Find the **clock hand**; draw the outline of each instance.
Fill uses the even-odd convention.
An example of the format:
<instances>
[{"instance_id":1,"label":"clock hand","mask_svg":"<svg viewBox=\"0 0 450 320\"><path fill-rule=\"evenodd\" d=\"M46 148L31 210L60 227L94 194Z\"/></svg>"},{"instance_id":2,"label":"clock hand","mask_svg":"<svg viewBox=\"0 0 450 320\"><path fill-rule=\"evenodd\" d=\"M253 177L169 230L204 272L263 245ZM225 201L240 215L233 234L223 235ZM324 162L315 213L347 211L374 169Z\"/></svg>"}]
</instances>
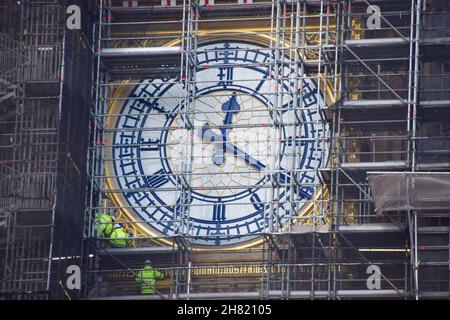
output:
<instances>
[{"instance_id":1,"label":"clock hand","mask_svg":"<svg viewBox=\"0 0 450 320\"><path fill-rule=\"evenodd\" d=\"M199 133L200 138L202 138L202 140L206 140L208 142L213 142L214 144L215 151L213 157L213 162L217 165L221 165L225 162L224 155L225 148L223 143L224 139L222 134L215 134L210 128L209 124L207 123L203 125Z\"/></svg>"},{"instance_id":2,"label":"clock hand","mask_svg":"<svg viewBox=\"0 0 450 320\"><path fill-rule=\"evenodd\" d=\"M222 144L223 151L226 148L225 143L228 136L228 132L231 128L227 127L232 124L233 114L240 111L240 106L237 101L236 93L233 92L230 99L222 105L222 111L226 112L226 116L225 116L223 125L221 128L223 146ZM217 164L224 164L225 160L224 152L221 152L218 156L216 153L215 162Z\"/></svg>"},{"instance_id":3,"label":"clock hand","mask_svg":"<svg viewBox=\"0 0 450 320\"><path fill-rule=\"evenodd\" d=\"M215 153L213 157L214 164L223 164L218 162L224 157L224 150L228 151L241 158L249 165L258 170L265 170L266 166L254 158L237 147L236 145L232 144L225 140L223 140L223 135L215 134L210 128L209 124L205 124L202 128L200 132L200 137L208 142L216 143ZM225 150L219 146L220 141L225 146Z\"/></svg>"},{"instance_id":4,"label":"clock hand","mask_svg":"<svg viewBox=\"0 0 450 320\"><path fill-rule=\"evenodd\" d=\"M250 166L258 170L263 170L268 167L262 163L251 156L239 148L235 145L227 141L223 142L225 146L225 150L231 152L236 156L242 159ZM207 123L202 128L200 133L202 139L206 139L209 143L210 142L222 141L222 136L213 132ZM288 185L291 181L291 176L290 176L280 172L275 174L276 176L282 184L287 183ZM299 187L295 187L294 190L298 195L304 198L309 199L312 197L309 194ZM216 160L217 152L214 156L214 160ZM219 151L224 152L220 148L219 146Z\"/></svg>"},{"instance_id":5,"label":"clock hand","mask_svg":"<svg viewBox=\"0 0 450 320\"><path fill-rule=\"evenodd\" d=\"M224 120L224 126L230 125L232 122L232 118L234 113L236 113L240 111L240 106L237 102L237 98L236 93L233 93L229 101L225 102L222 106L222 111L226 112L227 113ZM231 128L223 128L222 126L222 131L223 133L230 129Z\"/></svg>"},{"instance_id":6,"label":"clock hand","mask_svg":"<svg viewBox=\"0 0 450 320\"><path fill-rule=\"evenodd\" d=\"M263 170L267 168L265 165L240 149L235 145L228 142L225 142L226 148L227 151L231 152L236 156L242 159L250 166L258 170Z\"/></svg>"},{"instance_id":7,"label":"clock hand","mask_svg":"<svg viewBox=\"0 0 450 320\"><path fill-rule=\"evenodd\" d=\"M226 141L226 150L232 152L236 156L241 158L250 166L258 170L263 170L267 168L266 166L234 145ZM291 176L285 174L280 172L274 174L279 180L283 184L290 184L291 180ZM300 196L307 199L311 199L310 195L299 187L294 187L294 191Z\"/></svg>"}]
</instances>

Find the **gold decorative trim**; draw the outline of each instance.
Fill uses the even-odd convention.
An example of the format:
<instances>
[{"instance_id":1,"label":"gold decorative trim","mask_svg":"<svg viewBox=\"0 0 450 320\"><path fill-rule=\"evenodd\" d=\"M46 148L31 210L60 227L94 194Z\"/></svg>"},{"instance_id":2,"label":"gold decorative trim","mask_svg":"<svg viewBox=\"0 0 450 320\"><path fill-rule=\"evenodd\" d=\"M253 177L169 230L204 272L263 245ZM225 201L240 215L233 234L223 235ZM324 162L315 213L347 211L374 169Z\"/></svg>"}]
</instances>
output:
<instances>
[{"instance_id":1,"label":"gold decorative trim","mask_svg":"<svg viewBox=\"0 0 450 320\"><path fill-rule=\"evenodd\" d=\"M259 29L236 31L236 29L220 29L212 31L199 31L199 43L221 40L225 39L219 36L222 33L227 33L227 40L234 40L247 41L263 45L269 45L272 38L268 35L264 35L258 34ZM147 236L152 237L151 241L158 245L171 246L175 245L170 239L175 237L161 235L143 224L138 223L134 224L127 224L125 227L127 231L133 233L134 237ZM111 118L120 116L111 116L112 113L118 113L117 111L121 109L126 101L119 98L128 97L133 89L128 86L129 80L125 80L121 86L116 89L107 112L107 128L113 128ZM221 251L238 250L246 249L258 246L265 242L264 236L255 236L259 239L244 241L241 243L233 245L226 245L218 247L212 247L199 245L195 245L192 249L195 251L213 251L217 252ZM117 207L119 220L124 221L130 220L137 221L133 213L128 210L120 197L111 192L112 196L108 199ZM301 209L301 213L298 215L299 219L309 215L317 209L315 202L323 202L323 199L328 199L328 188L322 187L320 191L315 195L315 199L307 204ZM322 88L326 85L327 96L325 104L330 105L336 101L332 88L332 82L326 79L322 81ZM116 183L109 175L111 165L105 164L106 188L110 190L115 190ZM165 47L177 46L180 42L180 39L176 39L163 45ZM111 147L107 147L105 153L106 157L112 159ZM217 34L217 38L211 37L202 41L201 36ZM112 141L113 134L111 133L106 136L106 141ZM148 44L148 40L143 43L144 47ZM267 31L267 27L260 30ZM290 47L288 41L285 46ZM313 222L311 217L308 222ZM235 35L228 35L233 32Z\"/></svg>"}]
</instances>

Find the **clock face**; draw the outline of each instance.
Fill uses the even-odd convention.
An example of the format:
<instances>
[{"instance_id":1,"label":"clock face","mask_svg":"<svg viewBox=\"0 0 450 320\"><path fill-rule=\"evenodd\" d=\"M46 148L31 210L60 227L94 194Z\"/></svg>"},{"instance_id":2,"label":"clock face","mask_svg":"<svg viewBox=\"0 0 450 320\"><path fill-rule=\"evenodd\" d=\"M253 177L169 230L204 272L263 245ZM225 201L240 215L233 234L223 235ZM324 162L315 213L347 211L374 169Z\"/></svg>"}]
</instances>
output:
<instances>
[{"instance_id":1,"label":"clock face","mask_svg":"<svg viewBox=\"0 0 450 320\"><path fill-rule=\"evenodd\" d=\"M257 44L237 41L205 43L199 47L197 58L200 65L207 66L196 72L196 96L188 111L182 95L186 92L176 79L154 79L145 81L134 88L125 103L113 112L121 114L114 123L112 157L114 161L106 166L115 174L112 183L122 192L116 196L131 215L153 234L173 237L181 232L190 235L194 245L205 246L234 245L254 239L264 232L281 230L290 217L297 216L308 200L314 196L313 184L318 183L317 170L327 160L323 158L327 147L324 137L326 127L320 112L323 101L315 83L308 78L296 83L288 66L282 70L284 81L271 80L268 68L269 52ZM292 90L297 84L302 90L296 102L290 94L275 96L276 89ZM294 178L298 186L288 188ZM293 107L302 107L295 113ZM188 118L193 127L187 127Z\"/></svg>"}]
</instances>

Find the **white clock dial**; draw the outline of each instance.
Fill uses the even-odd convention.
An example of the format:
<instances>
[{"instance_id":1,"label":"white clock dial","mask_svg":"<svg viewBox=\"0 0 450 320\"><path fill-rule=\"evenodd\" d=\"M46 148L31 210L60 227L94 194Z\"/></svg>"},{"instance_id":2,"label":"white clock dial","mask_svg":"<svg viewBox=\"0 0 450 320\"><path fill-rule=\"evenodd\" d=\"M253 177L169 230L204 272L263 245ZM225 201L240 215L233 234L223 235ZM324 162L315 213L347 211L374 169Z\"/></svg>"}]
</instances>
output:
<instances>
[{"instance_id":1,"label":"white clock dial","mask_svg":"<svg viewBox=\"0 0 450 320\"><path fill-rule=\"evenodd\" d=\"M275 227L280 228L287 221L286 217L295 216L313 195L314 189L310 186L318 181L315 172L325 161L322 157L328 145L324 142L325 126L319 113L323 102L314 82L307 78L303 81L302 93L297 103L304 107L300 115L302 126L292 127L295 117L292 107L294 103L291 96L285 94L278 110L274 110L274 87L278 82L270 79L267 65L269 53L257 44L235 41L202 44L197 55L199 65L209 65L197 72L196 85L196 98L193 104L194 130L186 130L183 124L183 103L179 97L183 90L176 80L148 80L137 86L118 111L121 115L115 125L112 169L115 174L114 184L124 192L116 196L129 208L129 213L140 221L146 221L145 226L153 233L172 236L180 232L177 221L181 211L188 207L189 222L187 230L194 244L207 246L234 245L251 240L268 230L268 216L274 216ZM291 193L289 187L283 187L278 194L273 192L271 175L275 175L278 181L287 185L294 177L293 168L298 172L294 178L300 183ZM289 78L291 70L285 66L283 73L286 79L282 85L288 87L294 84ZM182 191L180 181L181 176L189 178L190 192ZM270 204L278 203L276 213ZM285 126L277 126L275 120L283 122ZM297 205L291 206L292 200Z\"/></svg>"},{"instance_id":2,"label":"white clock dial","mask_svg":"<svg viewBox=\"0 0 450 320\"><path fill-rule=\"evenodd\" d=\"M257 185L267 174L267 170L259 170L249 165L241 158L229 152L222 152L223 163L217 165L214 161L215 150L221 147L221 143L210 143L201 138L202 125L209 124L212 132L218 135L222 134L220 127L224 124L227 113L218 111L225 104L230 101L231 97L235 97L236 104L240 110L233 115L233 121L232 125L237 127L228 130L227 141L250 154L257 160L270 165L270 161L272 154L272 141L276 135L272 125L273 121L266 106L254 96L236 91L221 90L219 96L215 92L211 92L198 98L195 105L196 112L194 116L195 124L193 144L192 175L192 188L205 196L220 198L234 195L243 191L248 186ZM181 129L182 125L181 116L177 116L172 124L167 137L167 149L168 163L173 173L179 172L181 168L185 143L182 139L187 136L185 130ZM222 153L218 149L216 153Z\"/></svg>"}]
</instances>

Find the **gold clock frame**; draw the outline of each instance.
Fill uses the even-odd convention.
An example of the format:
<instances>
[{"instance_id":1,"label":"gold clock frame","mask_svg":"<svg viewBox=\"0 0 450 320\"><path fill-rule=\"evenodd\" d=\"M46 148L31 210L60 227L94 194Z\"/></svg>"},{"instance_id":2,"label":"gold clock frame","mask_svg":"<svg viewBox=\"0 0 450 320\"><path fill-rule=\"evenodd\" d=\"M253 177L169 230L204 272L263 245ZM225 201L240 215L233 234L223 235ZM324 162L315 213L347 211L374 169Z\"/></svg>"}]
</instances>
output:
<instances>
[{"instance_id":1,"label":"gold clock frame","mask_svg":"<svg viewBox=\"0 0 450 320\"><path fill-rule=\"evenodd\" d=\"M249 41L257 44L268 45L273 38L266 34L259 34L258 31L268 31L268 28L263 28L237 29L228 29L200 30L198 34L199 39L199 43L226 39L220 34L227 33L226 40L232 40ZM129 80L124 80L120 86L116 89L108 107L107 118L107 128L113 128L112 122L117 123L119 116L111 116L111 114L119 114L118 110L120 110L126 101L119 98L128 97L133 88L128 85ZM136 236L140 236L151 237L151 241L158 245L169 246L173 246L175 241L169 240L177 236L164 236L142 223L136 223L126 227L127 231L132 233ZM214 251L239 250L257 247L265 242L263 234L254 239L249 240L233 245L234 244L219 246L194 245L192 249L196 251ZM117 209L118 213L117 221L136 221L135 215L131 212L132 210L123 205L123 200L112 191L112 196L108 198ZM314 202L322 198L328 198L328 189L325 187L314 196L314 200L305 205L298 216L299 218L308 216L315 210L314 206ZM334 103L337 99L333 91L333 87L331 81L327 79L319 79L326 91L325 107ZM105 162L105 177L107 190L116 190L116 183L109 173L112 169ZM163 47L170 47L179 45L181 39L175 39L164 44ZM112 159L112 146L105 151L106 158ZM112 141L113 134L109 133L106 137L106 141ZM307 26L306 29L318 29L318 26ZM202 41L201 37L207 35L208 37L207 41ZM330 157L328 157L326 167L330 162ZM114 122L110 119L115 117L117 118ZM290 47L288 41L285 46ZM144 45L148 44L147 40Z\"/></svg>"}]
</instances>

